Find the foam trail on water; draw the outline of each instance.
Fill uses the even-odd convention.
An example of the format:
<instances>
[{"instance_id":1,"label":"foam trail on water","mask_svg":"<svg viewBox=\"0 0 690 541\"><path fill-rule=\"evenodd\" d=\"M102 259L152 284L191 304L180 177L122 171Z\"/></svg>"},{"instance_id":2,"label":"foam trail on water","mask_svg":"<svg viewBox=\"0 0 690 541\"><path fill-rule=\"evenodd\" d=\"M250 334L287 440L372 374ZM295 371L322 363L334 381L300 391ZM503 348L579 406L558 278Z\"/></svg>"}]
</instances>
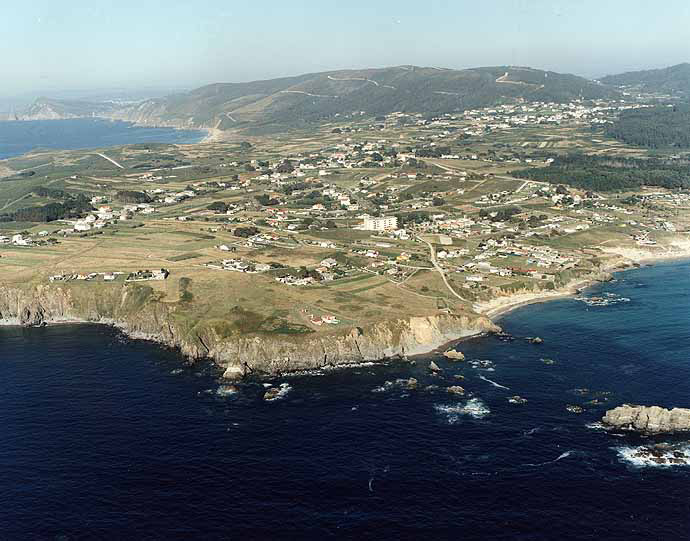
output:
<instances>
[{"instance_id":1,"label":"foam trail on water","mask_svg":"<svg viewBox=\"0 0 690 541\"><path fill-rule=\"evenodd\" d=\"M511 389L507 387L497 383L479 374L478 378L489 383L495 387L507 390Z\"/></svg>"},{"instance_id":2,"label":"foam trail on water","mask_svg":"<svg viewBox=\"0 0 690 541\"><path fill-rule=\"evenodd\" d=\"M567 451L558 456L556 459L549 461L541 463L535 464L524 464L524 466L537 467L538 467L558 462L559 461L572 455L572 451Z\"/></svg>"}]
</instances>

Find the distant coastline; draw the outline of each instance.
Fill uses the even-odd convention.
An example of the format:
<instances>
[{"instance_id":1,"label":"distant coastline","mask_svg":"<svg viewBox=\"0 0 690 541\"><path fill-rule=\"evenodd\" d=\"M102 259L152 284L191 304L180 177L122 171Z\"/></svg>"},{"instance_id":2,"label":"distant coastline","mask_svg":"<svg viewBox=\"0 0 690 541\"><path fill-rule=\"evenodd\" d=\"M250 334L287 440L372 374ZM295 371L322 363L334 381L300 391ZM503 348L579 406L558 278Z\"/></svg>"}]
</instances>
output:
<instances>
[{"instance_id":1,"label":"distant coastline","mask_svg":"<svg viewBox=\"0 0 690 541\"><path fill-rule=\"evenodd\" d=\"M205 129L184 130L172 127L152 126L98 117L100 118L83 118L44 120L0 120L0 160L20 156L40 148L55 150L73 150L108 147L131 144L155 143L170 144L193 144L205 141L211 136L210 131Z\"/></svg>"}]
</instances>

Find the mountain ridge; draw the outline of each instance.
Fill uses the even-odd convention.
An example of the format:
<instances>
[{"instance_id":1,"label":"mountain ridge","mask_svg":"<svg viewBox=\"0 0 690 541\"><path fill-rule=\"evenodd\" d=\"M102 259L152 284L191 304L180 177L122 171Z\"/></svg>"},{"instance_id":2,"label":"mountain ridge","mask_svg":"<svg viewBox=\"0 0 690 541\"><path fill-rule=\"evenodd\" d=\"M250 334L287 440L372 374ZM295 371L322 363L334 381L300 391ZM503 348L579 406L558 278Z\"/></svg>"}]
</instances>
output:
<instances>
[{"instance_id":1,"label":"mountain ridge","mask_svg":"<svg viewBox=\"0 0 690 541\"><path fill-rule=\"evenodd\" d=\"M652 69L627 72L615 75L610 75L602 78L601 82L608 85L612 85L622 87L636 87L649 92L656 92L679 93L685 96L690 96L690 63L686 62L663 68Z\"/></svg>"},{"instance_id":2,"label":"mountain ridge","mask_svg":"<svg viewBox=\"0 0 690 541\"><path fill-rule=\"evenodd\" d=\"M46 99L38 100L21 115L21 119L73 118L77 116L100 116L139 123L226 130L259 125L290 125L321 120L355 112L380 115L397 111L426 114L451 112L506 103L545 101L563 102L578 99L617 98L619 90L578 76L526 67L510 66L479 67L460 70L445 68L403 65L384 68L336 70L241 83L214 83L186 92L131 104L74 102Z\"/></svg>"}]
</instances>

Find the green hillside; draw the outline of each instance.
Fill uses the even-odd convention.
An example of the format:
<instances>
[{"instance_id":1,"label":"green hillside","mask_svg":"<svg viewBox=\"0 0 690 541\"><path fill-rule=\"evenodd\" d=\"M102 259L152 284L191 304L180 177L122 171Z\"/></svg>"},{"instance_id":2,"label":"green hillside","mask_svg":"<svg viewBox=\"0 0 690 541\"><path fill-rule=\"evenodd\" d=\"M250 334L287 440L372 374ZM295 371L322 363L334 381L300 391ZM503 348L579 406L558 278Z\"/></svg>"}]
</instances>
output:
<instances>
[{"instance_id":1,"label":"green hillside","mask_svg":"<svg viewBox=\"0 0 690 541\"><path fill-rule=\"evenodd\" d=\"M254 126L279 125L289 126L354 113L385 114L397 111L427 114L432 113L460 111L467 109L504 103L543 101L563 102L581 98L590 99L616 97L616 90L580 77L520 67L495 67L455 70L427 67L399 66L390 68L336 71L244 83L222 83L205 86L189 92L158 99L149 100L125 107L113 107L108 116L147 123L165 123L174 125L226 129ZM95 108L87 104L82 108L88 113ZM34 109L41 110L41 104L35 104ZM71 115L75 108L68 108Z\"/></svg>"},{"instance_id":2,"label":"green hillside","mask_svg":"<svg viewBox=\"0 0 690 541\"><path fill-rule=\"evenodd\" d=\"M616 122L607 128L607 134L627 144L645 147L653 149L690 149L690 106L684 104L669 105L643 109L636 109L624 112Z\"/></svg>"},{"instance_id":3,"label":"green hillside","mask_svg":"<svg viewBox=\"0 0 690 541\"><path fill-rule=\"evenodd\" d=\"M690 63L683 63L677 65L661 69L648 70L631 72L604 77L601 81L608 85L632 87L649 92L657 92L679 94L690 96Z\"/></svg>"}]
</instances>

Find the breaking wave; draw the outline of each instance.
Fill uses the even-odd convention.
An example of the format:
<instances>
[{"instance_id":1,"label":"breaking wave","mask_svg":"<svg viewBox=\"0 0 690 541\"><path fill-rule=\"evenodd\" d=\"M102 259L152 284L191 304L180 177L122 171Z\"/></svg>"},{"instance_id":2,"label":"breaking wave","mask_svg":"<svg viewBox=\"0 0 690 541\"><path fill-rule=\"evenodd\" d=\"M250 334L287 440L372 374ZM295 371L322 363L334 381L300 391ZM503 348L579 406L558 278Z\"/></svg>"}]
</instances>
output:
<instances>
[{"instance_id":1,"label":"breaking wave","mask_svg":"<svg viewBox=\"0 0 690 541\"><path fill-rule=\"evenodd\" d=\"M270 402L282 399L293 389L288 383L281 383L274 392L265 397L265 400Z\"/></svg>"},{"instance_id":2,"label":"breaking wave","mask_svg":"<svg viewBox=\"0 0 690 541\"><path fill-rule=\"evenodd\" d=\"M538 467L555 463L572 455L573 451L566 451L557 457L553 460L535 464L526 464L523 466Z\"/></svg>"},{"instance_id":3,"label":"breaking wave","mask_svg":"<svg viewBox=\"0 0 690 541\"><path fill-rule=\"evenodd\" d=\"M465 404L450 405L444 404L435 404L434 407L437 412L445 416L448 423L453 424L459 421L464 416L469 416L476 419L481 419L490 413L490 410L482 400L477 398L469 399Z\"/></svg>"},{"instance_id":4,"label":"breaking wave","mask_svg":"<svg viewBox=\"0 0 690 541\"><path fill-rule=\"evenodd\" d=\"M652 467L659 467L666 468L676 466L690 466L690 444L686 442L682 444L661 444L650 446L624 446L613 448L617 453L620 460L639 468Z\"/></svg>"}]
</instances>

